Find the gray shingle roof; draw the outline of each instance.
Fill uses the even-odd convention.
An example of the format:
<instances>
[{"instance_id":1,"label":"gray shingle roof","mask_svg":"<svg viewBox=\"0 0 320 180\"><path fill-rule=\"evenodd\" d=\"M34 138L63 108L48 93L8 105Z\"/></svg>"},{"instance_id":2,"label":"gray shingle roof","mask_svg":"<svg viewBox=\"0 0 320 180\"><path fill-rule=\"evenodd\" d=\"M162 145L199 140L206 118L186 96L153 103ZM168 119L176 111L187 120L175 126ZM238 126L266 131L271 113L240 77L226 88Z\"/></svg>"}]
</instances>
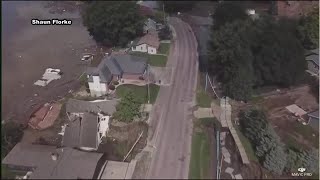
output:
<instances>
[{"instance_id":1,"label":"gray shingle roof","mask_svg":"<svg viewBox=\"0 0 320 180\"><path fill-rule=\"evenodd\" d=\"M34 172L31 174L30 179L75 179L79 178L86 179L92 179L98 162L103 154L99 153L95 153L85 152L77 150L70 148L58 148L58 149L54 146L41 145L37 145L22 143L18 143L3 160L2 163L8 165L22 166L27 167L31 167L35 168ZM52 160L51 155L53 153L58 153L58 158L56 161Z\"/></svg>"},{"instance_id":2,"label":"gray shingle roof","mask_svg":"<svg viewBox=\"0 0 320 180\"><path fill-rule=\"evenodd\" d=\"M126 55L105 56L101 62L98 66L99 67L93 68L91 67L86 70L87 75L99 75L100 79L101 82L105 83L109 83L112 79L112 75L120 75L120 76L124 73L137 74L141 74L145 72L146 66L147 58L136 56L128 55L124 54ZM93 77L89 76L88 81L91 82L93 81Z\"/></svg>"},{"instance_id":3,"label":"gray shingle roof","mask_svg":"<svg viewBox=\"0 0 320 180\"><path fill-rule=\"evenodd\" d=\"M66 104L66 112L72 113L76 113L91 112L97 113L101 111L106 114L112 115L116 110L116 106L118 102L119 101L115 99L111 100L108 100L97 102L84 101L75 99L69 99Z\"/></svg>"},{"instance_id":4,"label":"gray shingle roof","mask_svg":"<svg viewBox=\"0 0 320 180\"><path fill-rule=\"evenodd\" d=\"M158 30L156 29L156 25L157 23L153 20L149 18L148 18L145 23L144 28L144 30L147 30L145 31L150 30Z\"/></svg>"},{"instance_id":5,"label":"gray shingle roof","mask_svg":"<svg viewBox=\"0 0 320 180\"><path fill-rule=\"evenodd\" d=\"M310 50L312 53L320 55L319 54L319 48L311 50Z\"/></svg>"},{"instance_id":6,"label":"gray shingle roof","mask_svg":"<svg viewBox=\"0 0 320 180\"><path fill-rule=\"evenodd\" d=\"M109 68L112 74L117 75L122 75L123 72L120 66L117 62L115 58L113 57L105 57L105 59L104 60L106 64Z\"/></svg>"},{"instance_id":7,"label":"gray shingle roof","mask_svg":"<svg viewBox=\"0 0 320 180\"><path fill-rule=\"evenodd\" d=\"M84 113L82 119L81 117L76 119L75 121L69 122L67 128L66 126L65 132L63 138L63 146L70 147L81 147L98 148L97 139L98 125L98 121L97 116L90 113Z\"/></svg>"},{"instance_id":8,"label":"gray shingle roof","mask_svg":"<svg viewBox=\"0 0 320 180\"><path fill-rule=\"evenodd\" d=\"M145 70L147 65L147 58L143 57L136 56L130 55L126 55L120 55L114 56L115 61L118 63L124 73L135 74L140 74L144 73Z\"/></svg>"},{"instance_id":9,"label":"gray shingle roof","mask_svg":"<svg viewBox=\"0 0 320 180\"><path fill-rule=\"evenodd\" d=\"M306 56L306 60L312 61L319 66L319 55L315 54L311 54L313 55Z\"/></svg>"},{"instance_id":10,"label":"gray shingle roof","mask_svg":"<svg viewBox=\"0 0 320 180\"><path fill-rule=\"evenodd\" d=\"M315 111L310 113L308 113L308 116L316 118L320 119L319 118L319 110Z\"/></svg>"}]
</instances>

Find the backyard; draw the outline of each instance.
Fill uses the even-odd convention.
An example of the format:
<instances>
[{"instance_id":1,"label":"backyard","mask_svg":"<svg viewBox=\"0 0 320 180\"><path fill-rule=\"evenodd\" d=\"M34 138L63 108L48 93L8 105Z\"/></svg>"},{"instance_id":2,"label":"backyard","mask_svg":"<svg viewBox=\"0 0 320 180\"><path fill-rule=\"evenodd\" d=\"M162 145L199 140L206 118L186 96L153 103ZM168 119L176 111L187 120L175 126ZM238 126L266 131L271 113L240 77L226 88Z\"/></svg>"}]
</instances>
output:
<instances>
[{"instance_id":1,"label":"backyard","mask_svg":"<svg viewBox=\"0 0 320 180\"><path fill-rule=\"evenodd\" d=\"M148 64L152 66L161 67L165 67L167 62L167 57L166 55L162 55L154 54L155 55L139 52L132 52L129 54L142 57L146 57L148 60Z\"/></svg>"},{"instance_id":2,"label":"backyard","mask_svg":"<svg viewBox=\"0 0 320 180\"><path fill-rule=\"evenodd\" d=\"M141 86L125 84L126 85L121 85L116 88L116 94L118 98L124 97L124 96L129 90L133 91L133 94L144 103L148 103L148 87L147 85L143 86ZM160 88L159 86L154 84L150 84L149 86L150 90L150 103L152 104L154 103L156 99Z\"/></svg>"},{"instance_id":3,"label":"backyard","mask_svg":"<svg viewBox=\"0 0 320 180\"><path fill-rule=\"evenodd\" d=\"M159 52L159 54L163 54L168 55L169 53L170 47L170 43L161 43L158 50Z\"/></svg>"}]
</instances>

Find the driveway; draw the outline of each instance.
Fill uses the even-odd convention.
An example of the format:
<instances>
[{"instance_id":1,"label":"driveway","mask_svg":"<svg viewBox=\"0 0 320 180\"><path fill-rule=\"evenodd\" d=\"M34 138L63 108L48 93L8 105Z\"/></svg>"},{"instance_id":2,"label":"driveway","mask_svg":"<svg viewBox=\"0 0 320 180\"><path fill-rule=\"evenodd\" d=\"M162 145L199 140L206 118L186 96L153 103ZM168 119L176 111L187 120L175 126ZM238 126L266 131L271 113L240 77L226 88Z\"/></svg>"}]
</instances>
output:
<instances>
[{"instance_id":1,"label":"driveway","mask_svg":"<svg viewBox=\"0 0 320 180\"><path fill-rule=\"evenodd\" d=\"M173 67L173 76L171 86L162 86L160 89L157 100L150 115L150 125L148 141L149 145L153 146L152 159L150 167L146 178L159 178L182 179L188 178L189 165L191 150L192 128L192 111L191 109L195 102L196 85L198 69L197 45L196 40L189 25L177 18L170 18L169 22L176 32L176 37L171 48L168 60L167 67Z\"/></svg>"}]
</instances>

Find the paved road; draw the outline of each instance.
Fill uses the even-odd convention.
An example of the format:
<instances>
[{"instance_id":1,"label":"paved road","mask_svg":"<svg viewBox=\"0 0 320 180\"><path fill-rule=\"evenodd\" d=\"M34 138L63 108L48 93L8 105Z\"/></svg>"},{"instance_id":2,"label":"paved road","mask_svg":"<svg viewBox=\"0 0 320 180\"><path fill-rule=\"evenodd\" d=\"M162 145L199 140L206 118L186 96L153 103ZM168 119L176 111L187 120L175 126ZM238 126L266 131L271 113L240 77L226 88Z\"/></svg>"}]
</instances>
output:
<instances>
[{"instance_id":1,"label":"paved road","mask_svg":"<svg viewBox=\"0 0 320 180\"><path fill-rule=\"evenodd\" d=\"M151 125L149 137L149 144L155 147L153 151L151 164L146 178L168 178L175 179L188 178L189 165L191 150L192 126L192 111L191 109L195 100L195 94L198 69L196 40L189 25L177 18L170 18L169 22L175 30L176 37L173 43L167 66L174 68L174 72L173 81L170 86L161 87L158 97L152 112L151 113Z\"/></svg>"}]
</instances>

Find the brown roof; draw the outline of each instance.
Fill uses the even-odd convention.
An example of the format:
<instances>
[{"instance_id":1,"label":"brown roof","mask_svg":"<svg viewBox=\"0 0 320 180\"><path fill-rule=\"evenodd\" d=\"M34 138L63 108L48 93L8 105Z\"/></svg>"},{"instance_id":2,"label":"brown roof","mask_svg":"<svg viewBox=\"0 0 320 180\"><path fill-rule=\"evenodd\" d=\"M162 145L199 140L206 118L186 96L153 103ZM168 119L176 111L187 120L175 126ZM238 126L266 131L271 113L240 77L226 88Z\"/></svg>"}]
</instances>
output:
<instances>
[{"instance_id":1,"label":"brown roof","mask_svg":"<svg viewBox=\"0 0 320 180\"><path fill-rule=\"evenodd\" d=\"M58 118L62 105L58 103L54 103L56 104L46 104L44 105L37 111L32 115L28 124L34 129L36 129L40 130L45 129L53 125L54 121Z\"/></svg>"},{"instance_id":2,"label":"brown roof","mask_svg":"<svg viewBox=\"0 0 320 180\"><path fill-rule=\"evenodd\" d=\"M135 45L146 44L147 44L156 48L157 49L158 49L160 44L159 40L158 35L157 33L149 33L139 39L138 43Z\"/></svg>"}]
</instances>

